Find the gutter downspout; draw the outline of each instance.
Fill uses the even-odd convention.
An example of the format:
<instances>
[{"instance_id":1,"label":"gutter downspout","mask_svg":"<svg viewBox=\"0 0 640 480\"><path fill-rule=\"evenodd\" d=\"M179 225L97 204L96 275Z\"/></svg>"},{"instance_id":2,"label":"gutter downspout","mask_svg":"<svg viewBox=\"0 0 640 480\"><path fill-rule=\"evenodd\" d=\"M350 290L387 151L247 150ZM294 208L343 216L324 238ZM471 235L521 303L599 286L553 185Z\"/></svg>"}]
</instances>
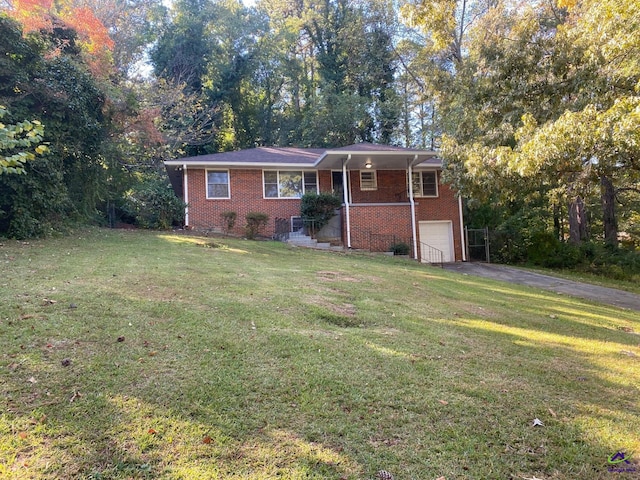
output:
<instances>
[{"instance_id":1,"label":"gutter downspout","mask_svg":"<svg viewBox=\"0 0 640 480\"><path fill-rule=\"evenodd\" d=\"M415 203L413 193L413 186L412 179L413 165L418 159L417 153L414 157L413 161L409 163L408 167L409 185L409 198L411 213L411 217L412 235L413 241L414 259L418 260L417 230L416 226L416 222Z\"/></svg>"},{"instance_id":2,"label":"gutter downspout","mask_svg":"<svg viewBox=\"0 0 640 480\"><path fill-rule=\"evenodd\" d=\"M467 249L465 239L463 219L463 209L462 200L460 196L459 195L458 199L460 222L461 245L462 251L462 261L465 262L467 261L466 253Z\"/></svg>"},{"instance_id":3,"label":"gutter downspout","mask_svg":"<svg viewBox=\"0 0 640 480\"><path fill-rule=\"evenodd\" d=\"M343 176L343 194L345 206L346 224L347 248L351 249L351 234L350 217L350 213L348 193L350 187L348 184L347 165L351 159L351 154L349 154L343 164L342 172Z\"/></svg>"},{"instance_id":4,"label":"gutter downspout","mask_svg":"<svg viewBox=\"0 0 640 480\"><path fill-rule=\"evenodd\" d=\"M185 206L185 228L189 228L189 206L188 208L189 199L188 182L187 165L183 163L183 191Z\"/></svg>"}]
</instances>

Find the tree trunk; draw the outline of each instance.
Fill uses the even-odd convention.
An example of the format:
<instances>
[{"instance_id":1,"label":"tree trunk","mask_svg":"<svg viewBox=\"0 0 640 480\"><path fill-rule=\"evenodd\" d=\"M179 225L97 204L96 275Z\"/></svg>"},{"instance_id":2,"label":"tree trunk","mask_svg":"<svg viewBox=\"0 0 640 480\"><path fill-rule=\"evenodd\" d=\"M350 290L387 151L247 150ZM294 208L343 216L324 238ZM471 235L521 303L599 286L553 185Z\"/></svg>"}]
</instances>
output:
<instances>
[{"instance_id":1,"label":"tree trunk","mask_svg":"<svg viewBox=\"0 0 640 480\"><path fill-rule=\"evenodd\" d=\"M601 177L601 200L603 212L604 240L608 244L616 246L618 245L618 227L615 212L615 198L616 192L612 181L607 176L603 175Z\"/></svg>"},{"instance_id":2,"label":"tree trunk","mask_svg":"<svg viewBox=\"0 0 640 480\"><path fill-rule=\"evenodd\" d=\"M587 232L587 221L584 203L581 197L577 196L569 205L569 241L573 244L578 244L587 239L588 239Z\"/></svg>"},{"instance_id":3,"label":"tree trunk","mask_svg":"<svg viewBox=\"0 0 640 480\"><path fill-rule=\"evenodd\" d=\"M553 208L553 214L554 232L555 236L558 240L563 241L564 239L564 231L562 221L562 217L561 204L557 203L554 203Z\"/></svg>"}]
</instances>

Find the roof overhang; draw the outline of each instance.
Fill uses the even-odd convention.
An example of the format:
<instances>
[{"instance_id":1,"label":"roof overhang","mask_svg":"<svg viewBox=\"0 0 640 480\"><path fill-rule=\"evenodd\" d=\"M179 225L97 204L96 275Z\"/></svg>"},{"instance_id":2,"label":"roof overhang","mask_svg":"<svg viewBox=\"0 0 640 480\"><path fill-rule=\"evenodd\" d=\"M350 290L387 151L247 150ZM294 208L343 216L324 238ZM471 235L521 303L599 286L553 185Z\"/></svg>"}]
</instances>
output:
<instances>
[{"instance_id":1,"label":"roof overhang","mask_svg":"<svg viewBox=\"0 0 640 480\"><path fill-rule=\"evenodd\" d=\"M342 169L344 163L348 162L346 168L356 170L369 168L375 170L403 170L411 167L426 167L437 168L442 166L442 162L437 156L436 152L424 150L417 150L413 151L409 150L396 151L374 150L369 151L347 150L328 150L315 163L315 168L321 170L335 170Z\"/></svg>"},{"instance_id":2,"label":"roof overhang","mask_svg":"<svg viewBox=\"0 0 640 480\"><path fill-rule=\"evenodd\" d=\"M195 167L208 169L211 168L237 168L254 169L258 168L262 169L266 168L283 169L292 169L296 170L305 169L314 169L316 168L313 163L306 164L304 163L267 162L239 162L217 161L191 161L183 159L165 161L164 164L168 166L182 167L186 165L188 167Z\"/></svg>"},{"instance_id":3,"label":"roof overhang","mask_svg":"<svg viewBox=\"0 0 640 480\"><path fill-rule=\"evenodd\" d=\"M303 169L326 170L341 170L347 161L349 169L363 169L390 170L407 169L411 167L439 168L442 164L435 151L362 143L345 147L324 150L287 147L264 147L168 160L164 162L166 168L176 170L182 167L205 169L282 169L299 170Z\"/></svg>"}]
</instances>

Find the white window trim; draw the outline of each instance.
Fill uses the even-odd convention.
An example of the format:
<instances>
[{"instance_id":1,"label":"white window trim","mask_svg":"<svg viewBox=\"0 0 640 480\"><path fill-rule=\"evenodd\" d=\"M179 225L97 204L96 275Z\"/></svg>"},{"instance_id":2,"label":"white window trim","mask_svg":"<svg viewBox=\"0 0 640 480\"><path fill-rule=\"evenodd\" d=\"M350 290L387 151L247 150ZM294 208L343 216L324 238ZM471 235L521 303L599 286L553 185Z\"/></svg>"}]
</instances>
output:
<instances>
[{"instance_id":1,"label":"white window trim","mask_svg":"<svg viewBox=\"0 0 640 480\"><path fill-rule=\"evenodd\" d=\"M291 169L263 169L262 172L263 199L268 200L300 200L300 197L284 197L280 196L280 172L300 172L302 177L302 195L307 194L304 178L304 174L311 172L315 174L316 184L315 193L319 193L319 179L317 170L307 170L303 169L299 170ZM265 172L276 172L277 176L278 193L277 197L266 197Z\"/></svg>"},{"instance_id":2,"label":"white window trim","mask_svg":"<svg viewBox=\"0 0 640 480\"><path fill-rule=\"evenodd\" d=\"M209 169L205 169L205 185L206 199L214 200L231 199L231 184L230 180L231 178L229 169L220 169L213 168ZM227 172L227 180L228 180L227 184L228 196L224 197L209 197L209 191L208 184L209 186L208 177L209 172Z\"/></svg>"},{"instance_id":3,"label":"white window trim","mask_svg":"<svg viewBox=\"0 0 640 480\"><path fill-rule=\"evenodd\" d=\"M437 170L421 170L420 171L416 171L412 172L419 175L419 189L417 193L413 193L415 197L426 198L439 198L439 176ZM423 191L423 173L435 173L435 179L436 195L425 195Z\"/></svg>"},{"instance_id":4,"label":"white window trim","mask_svg":"<svg viewBox=\"0 0 640 480\"><path fill-rule=\"evenodd\" d=\"M378 189L377 180L377 171L368 169L366 170L360 170L360 190L363 191L375 191ZM373 174L373 186L371 187L363 187L362 174L365 173Z\"/></svg>"}]
</instances>

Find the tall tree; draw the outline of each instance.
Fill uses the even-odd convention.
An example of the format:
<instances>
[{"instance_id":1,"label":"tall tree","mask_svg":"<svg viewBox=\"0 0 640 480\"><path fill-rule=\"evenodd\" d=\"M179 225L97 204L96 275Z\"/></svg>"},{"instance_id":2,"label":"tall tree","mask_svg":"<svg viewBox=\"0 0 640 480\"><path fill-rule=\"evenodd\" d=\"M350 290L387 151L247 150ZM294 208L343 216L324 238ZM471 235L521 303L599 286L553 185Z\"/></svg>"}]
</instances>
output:
<instances>
[{"instance_id":1,"label":"tall tree","mask_svg":"<svg viewBox=\"0 0 640 480\"><path fill-rule=\"evenodd\" d=\"M449 136L445 139L443 152L448 163L449 176L466 195L485 201L497 201L517 209L534 197L546 199L548 222L555 215L556 232L561 233L557 217L563 209L559 202L570 204L564 211L578 240L589 230L572 223L585 217L582 206L590 203L595 191L601 192L600 219L606 240L615 245L617 236L615 198L620 191L631 192L637 188L635 169L637 155L632 136L637 111L635 87L639 80L637 35L639 2L522 2L516 8L509 2L489 2L465 29L460 21L452 30L450 21L435 25L432 17L420 19L431 42L424 48L437 64L433 51L442 52L452 63L442 63L441 78L448 78L447 85L430 78ZM456 12L465 12L465 2L458 2ZM467 34L465 44L455 32ZM547 228L541 217L539 228ZM432 6L438 2L425 2Z\"/></svg>"}]
</instances>

